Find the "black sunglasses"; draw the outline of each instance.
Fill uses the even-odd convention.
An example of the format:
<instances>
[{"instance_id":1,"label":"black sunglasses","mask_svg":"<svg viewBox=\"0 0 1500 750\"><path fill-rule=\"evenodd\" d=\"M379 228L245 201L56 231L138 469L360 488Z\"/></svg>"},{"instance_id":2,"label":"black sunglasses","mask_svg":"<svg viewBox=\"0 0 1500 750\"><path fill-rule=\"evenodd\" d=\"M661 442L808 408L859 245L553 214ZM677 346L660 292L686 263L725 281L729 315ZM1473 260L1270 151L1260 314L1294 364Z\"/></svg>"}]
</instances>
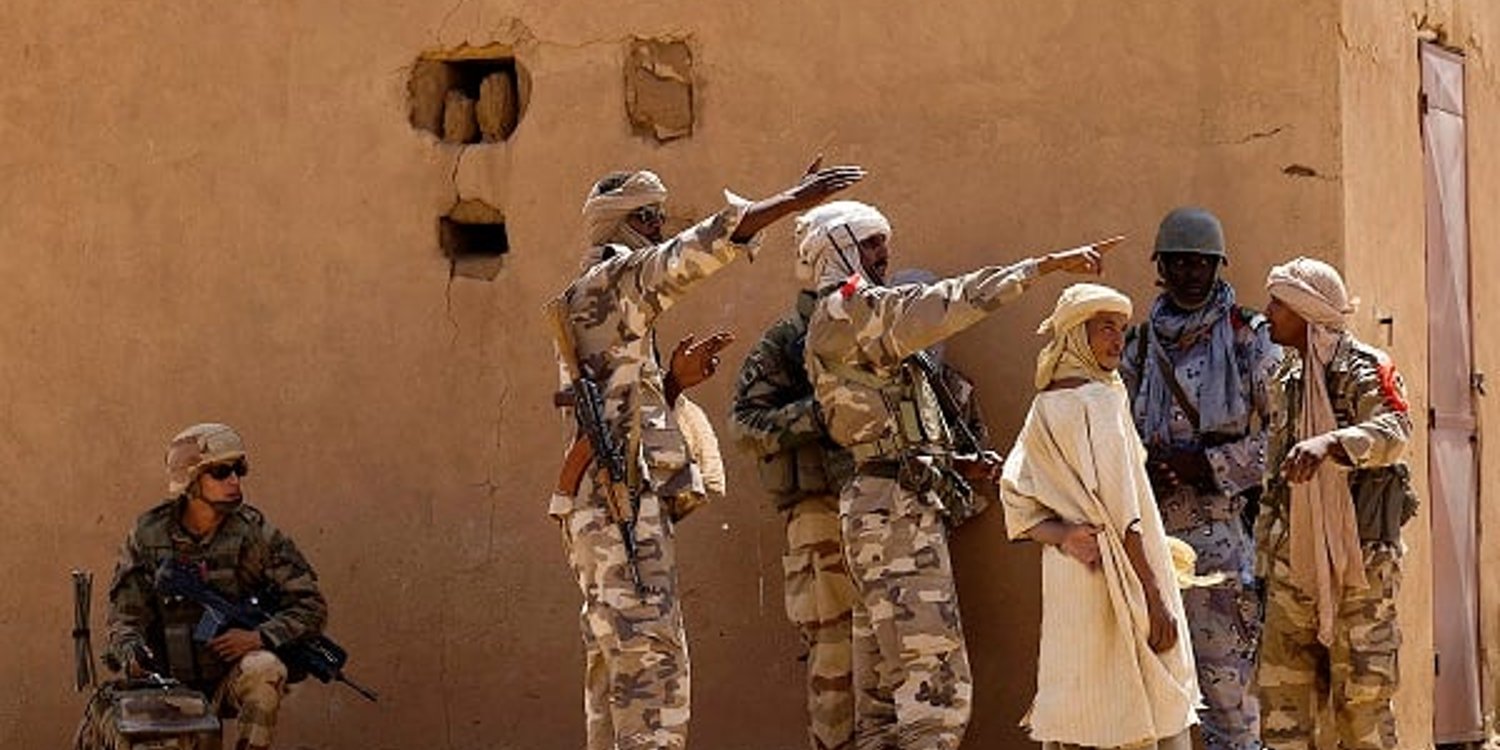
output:
<instances>
[{"instance_id":1,"label":"black sunglasses","mask_svg":"<svg viewBox=\"0 0 1500 750\"><path fill-rule=\"evenodd\" d=\"M248 464L243 460L237 460L231 463L221 463L210 465L203 470L205 474L218 481L226 480L232 474L239 477L245 476L248 472Z\"/></svg>"},{"instance_id":2,"label":"black sunglasses","mask_svg":"<svg viewBox=\"0 0 1500 750\"><path fill-rule=\"evenodd\" d=\"M644 223L660 222L664 220L666 215L664 208L658 204L651 204L634 210L628 215Z\"/></svg>"}]
</instances>

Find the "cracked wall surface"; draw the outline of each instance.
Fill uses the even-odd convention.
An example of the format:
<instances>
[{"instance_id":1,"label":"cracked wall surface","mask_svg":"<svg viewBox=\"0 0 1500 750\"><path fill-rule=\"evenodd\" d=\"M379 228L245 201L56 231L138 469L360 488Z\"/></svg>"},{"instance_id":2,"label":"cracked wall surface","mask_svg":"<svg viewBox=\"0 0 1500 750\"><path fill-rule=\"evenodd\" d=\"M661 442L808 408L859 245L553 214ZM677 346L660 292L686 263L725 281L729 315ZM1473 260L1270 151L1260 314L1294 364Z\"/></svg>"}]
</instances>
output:
<instances>
[{"instance_id":1,"label":"cracked wall surface","mask_svg":"<svg viewBox=\"0 0 1500 750\"><path fill-rule=\"evenodd\" d=\"M1395 306L1396 353L1409 373L1422 367L1409 281L1414 196L1413 12L1422 12L1475 57L1475 116L1495 117L1494 9L1478 1L1314 0L1289 13L1275 4L1151 2L1150 13L1116 13L1077 3L884 5L767 0L758 4L477 2L207 3L10 0L0 32L0 62L24 74L0 80L0 202L6 218L6 251L0 254L0 517L7 519L0 638L26 647L0 651L0 748L62 747L83 702L67 688L68 569L85 566L106 579L127 523L162 494L162 444L184 424L213 418L240 427L254 457L246 494L309 554L331 603L331 632L352 651L351 672L383 693L378 706L317 683L299 686L286 704L281 743L300 750L581 747L578 595L544 506L566 429L549 404L558 377L540 307L576 272L582 241L578 210L592 181L610 169L651 167L669 184L671 219L680 225L719 209L725 187L759 198L793 183L815 154L866 165L872 176L850 196L879 204L894 222L892 265L956 272L1124 232L1131 241L1111 256L1106 280L1146 302L1155 291L1148 247L1162 213L1183 202L1207 205L1224 219L1241 302L1260 306L1266 265L1302 252L1345 263L1357 294ZM741 750L802 745L801 645L781 606L782 523L757 488L753 465L725 439L731 495L678 529L683 597L694 662L694 746ZM963 528L952 543L977 685L972 747L1031 748L1017 726L1030 697L1039 602L1036 548L1009 543L994 511ZM767 229L758 261L732 265L661 319L661 340L728 327L740 334L727 365L794 301L789 223ZM975 376L1002 449L1016 432L1028 401L1035 328L1067 280L1051 278L949 344L948 356ZM413 111L410 88L424 55L461 51L514 56L519 124L502 140L457 145L441 140L447 102ZM474 201L502 215L512 248L492 282L455 278L434 230L439 219ZM661 111L640 133L625 106L630 66L646 81L693 82ZM1402 730L1421 745L1423 635L1412 620ZM1497 283L1494 212L1473 212L1478 278ZM1496 147L1474 144L1474 201L1493 201ZM721 429L732 385L729 371L694 391ZM1403 606L1424 601L1424 538L1414 535ZM636 40L686 40L689 57L633 55ZM474 126L490 118L475 96Z\"/></svg>"}]
</instances>

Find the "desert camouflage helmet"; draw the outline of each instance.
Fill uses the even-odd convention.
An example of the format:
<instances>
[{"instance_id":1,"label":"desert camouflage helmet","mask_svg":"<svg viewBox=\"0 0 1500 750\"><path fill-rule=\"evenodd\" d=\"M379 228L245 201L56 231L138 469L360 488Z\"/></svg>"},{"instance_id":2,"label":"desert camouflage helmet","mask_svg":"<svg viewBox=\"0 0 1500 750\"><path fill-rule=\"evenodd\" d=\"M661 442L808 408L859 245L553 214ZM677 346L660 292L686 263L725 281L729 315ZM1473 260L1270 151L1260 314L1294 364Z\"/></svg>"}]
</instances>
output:
<instances>
[{"instance_id":1,"label":"desert camouflage helmet","mask_svg":"<svg viewBox=\"0 0 1500 750\"><path fill-rule=\"evenodd\" d=\"M169 445L165 459L168 476L168 491L170 496L177 497L186 492L205 467L213 464L247 458L242 437L231 426L215 423L203 423L186 428L174 437Z\"/></svg>"},{"instance_id":2,"label":"desert camouflage helmet","mask_svg":"<svg viewBox=\"0 0 1500 750\"><path fill-rule=\"evenodd\" d=\"M1186 206L1174 209L1162 220L1156 237L1153 260L1162 254L1189 253L1214 256L1227 264L1228 260L1221 223L1211 211L1197 207Z\"/></svg>"}]
</instances>

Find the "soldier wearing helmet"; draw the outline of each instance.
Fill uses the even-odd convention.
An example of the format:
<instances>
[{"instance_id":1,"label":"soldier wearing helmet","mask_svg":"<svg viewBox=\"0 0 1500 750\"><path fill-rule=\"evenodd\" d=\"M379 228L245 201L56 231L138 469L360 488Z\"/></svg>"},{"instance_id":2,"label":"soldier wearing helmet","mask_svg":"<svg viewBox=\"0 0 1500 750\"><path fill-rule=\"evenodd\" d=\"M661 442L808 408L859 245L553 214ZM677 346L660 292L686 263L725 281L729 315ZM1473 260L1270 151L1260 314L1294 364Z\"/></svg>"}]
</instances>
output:
<instances>
[{"instance_id":1,"label":"soldier wearing helmet","mask_svg":"<svg viewBox=\"0 0 1500 750\"><path fill-rule=\"evenodd\" d=\"M1160 224L1153 255L1162 289L1147 318L1128 333L1120 370L1132 398L1132 415L1148 451L1148 473L1168 534L1188 541L1197 553L1199 573L1224 572L1230 579L1223 585L1182 592L1205 708L1200 716L1208 750L1251 750L1260 747L1258 707L1250 687L1260 630L1258 597L1253 589L1255 548L1246 513L1255 510L1264 463L1268 417L1267 385L1281 355L1261 314L1236 304L1234 288L1218 274L1228 260L1222 225L1214 214L1199 207L1181 207L1169 212Z\"/></svg>"},{"instance_id":2,"label":"soldier wearing helmet","mask_svg":"<svg viewBox=\"0 0 1500 750\"><path fill-rule=\"evenodd\" d=\"M244 503L241 481L250 467L241 435L227 425L208 423L188 427L172 439L165 458L169 498L141 515L122 546L109 594L107 665L134 678L153 673L170 676L213 697L214 703L239 713L237 750L269 748L281 698L286 690L289 671L273 651L287 642L320 633L327 617L326 603L317 586L316 575L291 539L272 526L258 509ZM203 643L193 638L204 608L191 600L161 595L154 579L163 561L187 561L199 570L205 584L233 602L254 596L275 601L273 617L254 630L229 629Z\"/></svg>"}]
</instances>

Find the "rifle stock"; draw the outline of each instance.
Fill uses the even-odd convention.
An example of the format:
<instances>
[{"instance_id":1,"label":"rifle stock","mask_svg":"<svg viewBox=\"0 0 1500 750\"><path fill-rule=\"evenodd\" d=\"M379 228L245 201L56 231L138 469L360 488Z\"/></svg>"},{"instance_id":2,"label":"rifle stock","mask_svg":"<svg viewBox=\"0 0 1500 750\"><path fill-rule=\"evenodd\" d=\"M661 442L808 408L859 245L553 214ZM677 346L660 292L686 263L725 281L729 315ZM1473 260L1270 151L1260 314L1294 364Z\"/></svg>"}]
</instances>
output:
<instances>
[{"instance_id":1,"label":"rifle stock","mask_svg":"<svg viewBox=\"0 0 1500 750\"><path fill-rule=\"evenodd\" d=\"M554 405L571 407L577 424L577 436L567 452L557 485L559 490L574 497L588 468L596 459L608 477L606 511L619 529L636 593L645 594L647 590L641 577L636 549L635 524L639 502L638 489L630 485L624 451L614 439L605 410L605 400L598 384L586 375L580 364L565 303L559 297L547 303L546 314L552 328L558 354L572 383L568 390L554 396Z\"/></svg>"}]
</instances>

